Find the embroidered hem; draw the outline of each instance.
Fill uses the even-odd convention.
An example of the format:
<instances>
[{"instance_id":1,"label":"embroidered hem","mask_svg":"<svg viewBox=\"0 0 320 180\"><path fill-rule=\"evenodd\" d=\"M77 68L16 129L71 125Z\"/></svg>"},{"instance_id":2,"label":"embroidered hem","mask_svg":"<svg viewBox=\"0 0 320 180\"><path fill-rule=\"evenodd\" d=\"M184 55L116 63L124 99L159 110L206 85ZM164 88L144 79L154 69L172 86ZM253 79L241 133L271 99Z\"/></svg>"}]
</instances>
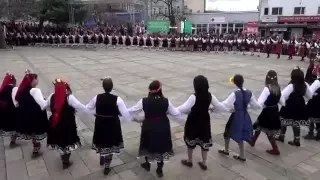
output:
<instances>
[{"instance_id":1,"label":"embroidered hem","mask_svg":"<svg viewBox=\"0 0 320 180\"><path fill-rule=\"evenodd\" d=\"M34 140L41 141L45 139L46 137L47 139L47 133L44 133L39 135L35 135L25 134L17 133L18 140Z\"/></svg>"},{"instance_id":2,"label":"embroidered hem","mask_svg":"<svg viewBox=\"0 0 320 180\"><path fill-rule=\"evenodd\" d=\"M17 134L16 133L15 131L8 131L0 130L0 136L5 137L9 137Z\"/></svg>"},{"instance_id":3,"label":"embroidered hem","mask_svg":"<svg viewBox=\"0 0 320 180\"><path fill-rule=\"evenodd\" d=\"M268 136L274 137L278 137L280 134L280 129L278 130L273 130L265 128L262 128L258 126L256 129L256 131L262 131L263 132Z\"/></svg>"},{"instance_id":4,"label":"embroidered hem","mask_svg":"<svg viewBox=\"0 0 320 180\"><path fill-rule=\"evenodd\" d=\"M139 153L139 157L147 157L150 162L155 161L159 162L164 161L164 162L169 161L170 157L174 156L174 155L173 151L169 152L161 153L163 154L157 153L150 153L146 150L140 150Z\"/></svg>"},{"instance_id":5,"label":"embroidered hem","mask_svg":"<svg viewBox=\"0 0 320 180\"><path fill-rule=\"evenodd\" d=\"M201 147L201 148L205 150L209 150L210 147L212 147L212 139L209 139L208 142L203 142L205 141L198 139L200 138L197 138L193 140L187 139L189 138L184 138L184 140L187 146L191 148L195 148L197 145Z\"/></svg>"},{"instance_id":6,"label":"embroidered hem","mask_svg":"<svg viewBox=\"0 0 320 180\"><path fill-rule=\"evenodd\" d=\"M310 120L300 120L286 119L281 117L280 120L281 118L281 125L284 126L309 126L310 124Z\"/></svg>"},{"instance_id":7,"label":"embroidered hem","mask_svg":"<svg viewBox=\"0 0 320 180\"><path fill-rule=\"evenodd\" d=\"M124 148L123 142L122 144L121 142L119 146L107 147L99 147L94 144L92 145L92 149L97 151L95 152L98 153L102 155L119 154L120 154L121 150L125 149Z\"/></svg>"},{"instance_id":8,"label":"embroidered hem","mask_svg":"<svg viewBox=\"0 0 320 180\"><path fill-rule=\"evenodd\" d=\"M320 118L315 118L311 117L309 118L310 122L311 123L320 123Z\"/></svg>"},{"instance_id":9,"label":"embroidered hem","mask_svg":"<svg viewBox=\"0 0 320 180\"><path fill-rule=\"evenodd\" d=\"M51 150L56 150L64 152L71 152L77 149L82 146L81 142L79 142L81 141L77 142L71 145L69 145L65 147L60 147L59 145L55 144L47 144L47 147Z\"/></svg>"}]
</instances>

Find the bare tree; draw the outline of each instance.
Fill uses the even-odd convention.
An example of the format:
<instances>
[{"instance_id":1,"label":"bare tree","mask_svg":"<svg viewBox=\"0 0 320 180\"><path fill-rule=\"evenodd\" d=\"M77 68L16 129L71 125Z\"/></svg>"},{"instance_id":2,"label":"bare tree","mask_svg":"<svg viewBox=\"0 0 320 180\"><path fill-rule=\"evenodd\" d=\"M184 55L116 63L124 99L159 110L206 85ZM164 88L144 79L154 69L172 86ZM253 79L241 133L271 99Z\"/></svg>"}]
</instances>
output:
<instances>
[{"instance_id":1,"label":"bare tree","mask_svg":"<svg viewBox=\"0 0 320 180\"><path fill-rule=\"evenodd\" d=\"M152 4L153 3L156 5L160 3L163 3L165 7L164 13L163 11L156 13L156 12L153 14L159 17L164 17L169 19L171 27L176 25L176 20L180 14L180 10L175 6L178 4L179 0L152 0ZM184 7L180 8L183 9L183 8Z\"/></svg>"}]
</instances>

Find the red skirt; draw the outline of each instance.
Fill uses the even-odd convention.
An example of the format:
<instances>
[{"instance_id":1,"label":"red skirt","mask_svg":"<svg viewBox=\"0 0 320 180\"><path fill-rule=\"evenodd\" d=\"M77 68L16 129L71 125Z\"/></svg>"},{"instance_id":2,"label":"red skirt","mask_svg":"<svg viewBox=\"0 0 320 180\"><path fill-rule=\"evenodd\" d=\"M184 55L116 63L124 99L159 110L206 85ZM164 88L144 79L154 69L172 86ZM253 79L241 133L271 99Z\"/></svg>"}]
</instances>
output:
<instances>
[{"instance_id":1,"label":"red skirt","mask_svg":"<svg viewBox=\"0 0 320 180\"><path fill-rule=\"evenodd\" d=\"M282 44L277 43L275 46L275 54L281 54L282 50Z\"/></svg>"},{"instance_id":2,"label":"red skirt","mask_svg":"<svg viewBox=\"0 0 320 180\"><path fill-rule=\"evenodd\" d=\"M291 44L288 45L288 50L287 51L288 55L292 55L291 56L295 54L295 45Z\"/></svg>"},{"instance_id":3,"label":"red skirt","mask_svg":"<svg viewBox=\"0 0 320 180\"><path fill-rule=\"evenodd\" d=\"M306 52L307 50L304 46L300 46L299 49L299 56L303 57L306 56Z\"/></svg>"}]
</instances>

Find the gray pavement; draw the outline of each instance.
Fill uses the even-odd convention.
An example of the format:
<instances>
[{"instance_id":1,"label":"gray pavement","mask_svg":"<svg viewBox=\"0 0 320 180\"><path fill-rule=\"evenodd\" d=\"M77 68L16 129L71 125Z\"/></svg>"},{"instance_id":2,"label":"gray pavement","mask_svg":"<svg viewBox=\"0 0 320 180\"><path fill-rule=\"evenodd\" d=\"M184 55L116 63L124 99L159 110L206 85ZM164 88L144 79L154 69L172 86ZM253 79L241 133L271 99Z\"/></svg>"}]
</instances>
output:
<instances>
[{"instance_id":1,"label":"gray pavement","mask_svg":"<svg viewBox=\"0 0 320 180\"><path fill-rule=\"evenodd\" d=\"M245 76L245 87L253 91L257 98L264 86L265 73L270 69L276 70L279 74L279 80L282 88L288 83L290 71L294 66L298 65L306 69L308 64L297 60L287 61L285 56L279 60L274 57L270 58L225 54L216 55L207 53L167 52L151 50L101 49L94 50L55 48L37 48L25 47L10 51L0 51L0 76L1 80L6 70L14 73L20 82L26 68L40 75L40 87L46 96L52 92L52 80L57 77L64 79L70 82L74 95L85 104L96 94L102 92L101 85L99 79L105 76L113 77L115 89L114 93L122 97L129 107L147 94L147 87L151 80L157 79L163 82L163 90L165 95L177 106L184 102L193 91L192 81L194 76L201 74L207 76L210 81L211 91L219 100L223 100L236 88L228 83L230 75L239 73ZM171 123L174 148L176 154L164 167L165 176L161 179L172 180L241 180L247 179L254 180L298 180L303 179L318 180L320 175L320 142L302 140L302 146L298 148L290 146L286 143L279 145L282 154L278 157L269 156L265 151L270 146L265 135L261 135L254 149L246 144L247 163L241 163L232 159L220 156L216 151L224 146L222 135L229 114L212 114L212 133L214 144L209 153L208 162L208 171L201 171L196 162L201 160L201 154L198 148L194 154L194 168L187 168L180 165L180 160L186 157L186 148L183 141L183 122L172 119ZM140 160L136 158L139 144L140 125L135 123L122 122L125 150L112 161L112 170L109 176L104 176L98 161L98 156L91 148L94 120L92 116L79 112L77 121L79 134L84 146L72 154L74 165L67 170L62 170L59 153L49 150L43 145L43 156L37 159L31 159L32 144L21 140L19 148L12 149L8 148L9 138L0 139L0 180L98 180L102 179L113 180L152 180L157 179L154 165L149 173L140 168ZM233 153L238 153L237 143L232 142L231 147ZM251 111L251 116L254 121L260 111ZM290 129L286 140L291 140L292 134Z\"/></svg>"}]
</instances>

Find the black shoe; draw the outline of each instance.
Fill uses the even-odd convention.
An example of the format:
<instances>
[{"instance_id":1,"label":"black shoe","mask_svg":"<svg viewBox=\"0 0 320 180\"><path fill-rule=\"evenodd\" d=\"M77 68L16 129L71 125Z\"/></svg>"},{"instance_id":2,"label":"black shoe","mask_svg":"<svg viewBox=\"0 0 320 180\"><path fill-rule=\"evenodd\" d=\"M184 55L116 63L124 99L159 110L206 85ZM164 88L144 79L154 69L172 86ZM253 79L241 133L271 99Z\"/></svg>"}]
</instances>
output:
<instances>
[{"instance_id":1,"label":"black shoe","mask_svg":"<svg viewBox=\"0 0 320 180\"><path fill-rule=\"evenodd\" d=\"M160 168L158 167L156 171L158 177L161 177L159 178L163 177L163 173L162 168Z\"/></svg>"},{"instance_id":2,"label":"black shoe","mask_svg":"<svg viewBox=\"0 0 320 180\"><path fill-rule=\"evenodd\" d=\"M309 132L305 137L304 135L304 139L310 140L314 140L315 138L314 134Z\"/></svg>"},{"instance_id":3,"label":"black shoe","mask_svg":"<svg viewBox=\"0 0 320 180\"><path fill-rule=\"evenodd\" d=\"M199 167L203 170L205 171L209 168L206 167L208 166L202 163L203 162L198 162Z\"/></svg>"},{"instance_id":4,"label":"black shoe","mask_svg":"<svg viewBox=\"0 0 320 180\"><path fill-rule=\"evenodd\" d=\"M246 161L246 159L241 157L237 155L234 155L233 158L239 161L244 162Z\"/></svg>"},{"instance_id":5,"label":"black shoe","mask_svg":"<svg viewBox=\"0 0 320 180\"><path fill-rule=\"evenodd\" d=\"M190 168L193 166L193 163L188 161L189 160L181 160L181 164Z\"/></svg>"},{"instance_id":6,"label":"black shoe","mask_svg":"<svg viewBox=\"0 0 320 180\"><path fill-rule=\"evenodd\" d=\"M287 143L290 145L300 147L300 140L294 139L296 140L290 141Z\"/></svg>"},{"instance_id":7,"label":"black shoe","mask_svg":"<svg viewBox=\"0 0 320 180\"><path fill-rule=\"evenodd\" d=\"M108 175L110 173L111 169L109 168L104 168L104 175Z\"/></svg>"},{"instance_id":8,"label":"black shoe","mask_svg":"<svg viewBox=\"0 0 320 180\"><path fill-rule=\"evenodd\" d=\"M151 168L151 164L148 162L144 162L146 163L142 163L141 166L142 168L149 172Z\"/></svg>"},{"instance_id":9,"label":"black shoe","mask_svg":"<svg viewBox=\"0 0 320 180\"><path fill-rule=\"evenodd\" d=\"M32 154L32 158L35 159L41 156L43 154L39 152L33 152Z\"/></svg>"},{"instance_id":10,"label":"black shoe","mask_svg":"<svg viewBox=\"0 0 320 180\"><path fill-rule=\"evenodd\" d=\"M227 152L224 150L218 150L219 153L224 155L229 156L229 152Z\"/></svg>"},{"instance_id":11,"label":"black shoe","mask_svg":"<svg viewBox=\"0 0 320 180\"><path fill-rule=\"evenodd\" d=\"M278 141L284 143L284 137L285 136L281 135L278 137L274 139Z\"/></svg>"},{"instance_id":12,"label":"black shoe","mask_svg":"<svg viewBox=\"0 0 320 180\"><path fill-rule=\"evenodd\" d=\"M68 169L73 163L73 162L69 160L68 162L63 162L63 169Z\"/></svg>"},{"instance_id":13,"label":"black shoe","mask_svg":"<svg viewBox=\"0 0 320 180\"><path fill-rule=\"evenodd\" d=\"M19 145L14 141L11 141L9 145L10 148L15 148Z\"/></svg>"}]
</instances>

